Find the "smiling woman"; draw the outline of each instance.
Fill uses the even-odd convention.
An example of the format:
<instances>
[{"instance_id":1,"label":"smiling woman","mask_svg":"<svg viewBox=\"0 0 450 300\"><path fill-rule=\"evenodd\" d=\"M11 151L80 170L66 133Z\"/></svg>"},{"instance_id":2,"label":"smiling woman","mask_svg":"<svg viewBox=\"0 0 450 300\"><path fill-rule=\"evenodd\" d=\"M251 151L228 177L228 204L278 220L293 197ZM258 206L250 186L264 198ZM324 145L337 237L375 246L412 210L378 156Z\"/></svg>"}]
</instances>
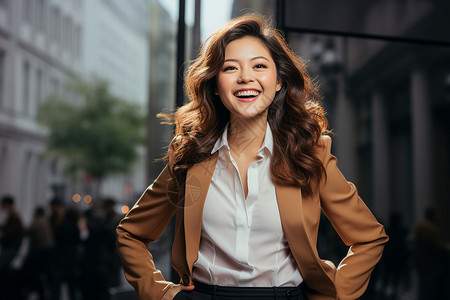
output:
<instances>
[{"instance_id":1,"label":"smiling woman","mask_svg":"<svg viewBox=\"0 0 450 300\"><path fill-rule=\"evenodd\" d=\"M217 89L216 93L220 98L222 102L230 112L230 119L241 118L260 118L259 123L263 129L267 120L267 115L268 109L273 100L275 95L281 88L281 84L278 80L276 66L268 49L260 39L253 37L244 37L230 42L225 50L225 58L222 70L217 74Z\"/></svg>"},{"instance_id":2,"label":"smiling woman","mask_svg":"<svg viewBox=\"0 0 450 300\"><path fill-rule=\"evenodd\" d=\"M354 185L346 181L337 167L336 159L331 153L331 139L326 134L327 121L319 102L320 98L300 58L293 53L280 33L266 22L262 16L248 15L233 20L215 32L204 44L199 56L189 68L185 78L185 86L190 102L179 108L174 115L162 115L176 123L175 135L169 147L167 166L121 222L117 230L119 250L127 279L135 288L140 299L259 299L358 299L368 285L370 274L380 257L387 239L384 230L361 200ZM177 217L172 255L173 266L181 277L181 284L169 283L156 268L147 249L148 243L157 239L173 215ZM321 210L326 215L350 249L337 268L332 262L320 259L317 250L317 239Z\"/></svg>"}]
</instances>

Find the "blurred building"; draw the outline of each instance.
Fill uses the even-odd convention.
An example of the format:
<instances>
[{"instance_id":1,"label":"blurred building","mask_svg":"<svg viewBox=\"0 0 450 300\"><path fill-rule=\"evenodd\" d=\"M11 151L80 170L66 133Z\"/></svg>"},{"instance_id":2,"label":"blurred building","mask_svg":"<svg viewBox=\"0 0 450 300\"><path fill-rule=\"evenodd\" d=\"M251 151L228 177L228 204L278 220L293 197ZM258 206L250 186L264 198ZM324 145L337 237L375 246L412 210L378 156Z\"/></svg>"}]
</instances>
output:
<instances>
[{"instance_id":1,"label":"blurred building","mask_svg":"<svg viewBox=\"0 0 450 300\"><path fill-rule=\"evenodd\" d=\"M148 101L147 141L147 182L149 185L159 174L165 165L162 161L156 162L155 160L162 158L166 151L173 134L173 128L167 125L161 124L161 120L156 117L157 114L163 112L170 113L175 109L176 73L176 47L177 25L175 21L171 19L170 15L158 1L151 4L150 13L150 42L152 46L150 49L150 66L149 87L150 91Z\"/></svg>"},{"instance_id":2,"label":"blurred building","mask_svg":"<svg viewBox=\"0 0 450 300\"><path fill-rule=\"evenodd\" d=\"M16 204L26 222L30 220L34 206L46 204L51 194L61 189L65 183L61 175L61 164L57 161L49 161L41 157L45 147L46 132L36 124L36 116L38 105L51 93L57 93L74 103L80 100L68 90L65 83L70 75L79 75L82 71L82 55L83 5L81 0L63 1L38 0L32 1L1 0L0 5L0 194L12 194L16 199Z\"/></svg>"},{"instance_id":3,"label":"blurred building","mask_svg":"<svg viewBox=\"0 0 450 300\"><path fill-rule=\"evenodd\" d=\"M387 220L387 212L398 211L402 213L407 225L412 226L422 218L428 206L434 206L440 211L443 217L450 214L450 193L446 185L450 180L449 172L450 160L446 153L450 153L450 141L445 137L449 130L450 99L448 78L450 73L450 39L448 35L450 6L448 1L383 1L375 5L367 6L364 17L355 27L401 37L407 41L389 43L372 40L350 39L342 42L346 52L346 64L349 102L356 115L353 125L356 129L354 140L357 146L357 156L359 160L359 177L365 182L372 206ZM448 240L450 238L450 220L442 218L442 230ZM448 42L443 46L438 42ZM370 171L364 174L363 169Z\"/></svg>"},{"instance_id":4,"label":"blurred building","mask_svg":"<svg viewBox=\"0 0 450 300\"><path fill-rule=\"evenodd\" d=\"M450 50L444 24L448 24L447 15L450 10L447 3L428 1L381 1L362 6L358 1L349 1L346 6L339 6L333 1L322 0L320 5L308 5L304 2L286 8L286 26L300 27L299 31L288 31L289 39L299 54L306 58L312 73L317 76L324 96L324 104L327 109L331 128L335 132L333 148L340 160L340 166L346 176L357 184L363 198L381 220L387 220L390 213L394 211L401 212L408 227L412 228L423 215L427 206L436 206L444 215L450 212L448 201L450 195L444 187L449 178L445 171L450 165L449 159L443 153L450 151L448 141L441 138L448 129L449 123L445 121L449 108L448 85L445 80L450 72L449 64ZM449 236L450 223L443 220L442 229ZM308 29L319 32L324 31L320 35L308 34ZM301 34L302 27L306 34Z\"/></svg>"},{"instance_id":5,"label":"blurred building","mask_svg":"<svg viewBox=\"0 0 450 300\"><path fill-rule=\"evenodd\" d=\"M40 103L51 94L58 94L64 99L75 104L82 100L68 88L67 83L71 76L78 76L89 79L92 74L110 81L110 91L116 96L128 101L141 105L145 115L148 97L149 39L149 0L120 1L116 0L0 0L0 195L11 194L16 198L17 205L26 223L30 221L33 209L38 205L46 205L51 197L56 194L65 195L65 200L70 201L71 194L88 192L73 184L62 175L63 161L43 157L47 132L36 123L37 109ZM125 201L127 197L134 198L134 191L142 191L147 184L145 177L145 151L143 147L138 163L130 175L116 176L105 181L102 191L104 195L114 195L118 200Z\"/></svg>"},{"instance_id":6,"label":"blurred building","mask_svg":"<svg viewBox=\"0 0 450 300\"><path fill-rule=\"evenodd\" d=\"M244 14L253 13L258 13L263 15L269 18L273 21L275 21L276 9L276 0L234 0L232 8L231 17L233 18Z\"/></svg>"},{"instance_id":7,"label":"blurred building","mask_svg":"<svg viewBox=\"0 0 450 300\"><path fill-rule=\"evenodd\" d=\"M196 58L199 50L200 42L200 1L196 0L191 2L186 1L186 6L191 3L195 21L191 26L185 21L183 35L179 40L178 33L178 20L172 19L170 14L162 3L164 1L160 0L151 2L150 11L150 64L148 110L147 129L147 148L146 181L148 185L155 180L164 167L165 162L160 160L166 153L170 142L173 137L175 127L160 123L166 120L155 117L159 113L172 113L176 110L177 83L183 84L184 70L188 67L191 60ZM182 56L183 57L181 65L177 65L177 42L184 39L184 44ZM180 100L187 100L183 92ZM188 8L186 7L185 15L187 15ZM175 3L179 0L171 0Z\"/></svg>"},{"instance_id":8,"label":"blurred building","mask_svg":"<svg viewBox=\"0 0 450 300\"><path fill-rule=\"evenodd\" d=\"M84 18L83 51L84 71L87 76L94 74L107 80L110 84L111 92L118 97L145 106L148 97L149 37L149 1L145 0L122 1L118 0L84 0L83 10Z\"/></svg>"},{"instance_id":9,"label":"blurred building","mask_svg":"<svg viewBox=\"0 0 450 300\"><path fill-rule=\"evenodd\" d=\"M450 194L448 190L450 159L446 153L450 153L450 143L446 137L450 124L447 120L450 109L450 40L448 35L450 7L448 1L378 1L366 2L355 0L340 2L329 0L312 1L294 0L276 1L253 1L235 0L233 12L235 16L252 11L268 14L284 32L293 48L305 61L312 76L317 79L324 97L324 105L328 113L330 129L334 130L333 151L339 159L339 165L345 176L356 184L362 197L380 219L387 221L389 214L394 211L400 211L408 228L412 228L423 215L427 206L435 206L444 216L450 214ZM450 240L450 220L442 218L441 229Z\"/></svg>"},{"instance_id":10,"label":"blurred building","mask_svg":"<svg viewBox=\"0 0 450 300\"><path fill-rule=\"evenodd\" d=\"M110 85L110 92L117 97L140 105L145 115L147 108L147 101L149 93L149 54L150 42L149 19L150 13L149 0L135 0L131 1L111 0L83 0L83 26L84 24L83 41L83 71L86 78L94 75L107 80ZM110 177L102 184L101 194L105 196L114 196L121 203L135 198L135 193L141 193L146 186L145 169L146 154L144 147L140 151L139 158L130 174Z\"/></svg>"}]
</instances>

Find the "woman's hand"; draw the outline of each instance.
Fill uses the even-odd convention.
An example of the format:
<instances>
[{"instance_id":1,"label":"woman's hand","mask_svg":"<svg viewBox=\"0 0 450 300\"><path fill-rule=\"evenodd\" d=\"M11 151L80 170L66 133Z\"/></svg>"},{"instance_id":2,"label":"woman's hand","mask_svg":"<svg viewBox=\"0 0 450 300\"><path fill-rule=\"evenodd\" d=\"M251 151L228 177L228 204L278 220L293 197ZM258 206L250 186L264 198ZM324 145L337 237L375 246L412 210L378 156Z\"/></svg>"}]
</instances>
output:
<instances>
[{"instance_id":1,"label":"woman's hand","mask_svg":"<svg viewBox=\"0 0 450 300\"><path fill-rule=\"evenodd\" d=\"M170 289L165 293L161 300L172 300L179 292L184 290L188 291L192 291L194 289L194 285L193 284L186 286L178 284L174 284L176 285L172 285Z\"/></svg>"}]
</instances>

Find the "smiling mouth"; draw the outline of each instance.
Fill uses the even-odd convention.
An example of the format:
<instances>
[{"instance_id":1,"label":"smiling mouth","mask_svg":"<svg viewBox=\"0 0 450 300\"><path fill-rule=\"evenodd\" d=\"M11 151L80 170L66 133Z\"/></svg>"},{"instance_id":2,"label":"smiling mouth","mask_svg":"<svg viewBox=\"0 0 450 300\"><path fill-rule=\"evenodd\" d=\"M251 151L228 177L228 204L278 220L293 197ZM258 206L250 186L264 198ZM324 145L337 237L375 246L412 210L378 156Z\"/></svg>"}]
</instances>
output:
<instances>
[{"instance_id":1,"label":"smiling mouth","mask_svg":"<svg viewBox=\"0 0 450 300\"><path fill-rule=\"evenodd\" d=\"M234 93L234 96L238 98L243 100L247 99L251 99L256 97L259 96L260 92L256 90L242 90Z\"/></svg>"}]
</instances>

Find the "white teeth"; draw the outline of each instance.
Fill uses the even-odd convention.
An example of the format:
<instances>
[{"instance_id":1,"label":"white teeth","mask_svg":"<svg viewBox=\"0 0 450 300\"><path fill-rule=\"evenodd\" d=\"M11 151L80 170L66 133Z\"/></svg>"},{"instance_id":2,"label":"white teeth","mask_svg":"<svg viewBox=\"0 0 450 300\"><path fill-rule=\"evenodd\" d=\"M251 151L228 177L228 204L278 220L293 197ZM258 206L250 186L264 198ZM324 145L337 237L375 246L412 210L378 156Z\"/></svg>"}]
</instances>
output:
<instances>
[{"instance_id":1,"label":"white teeth","mask_svg":"<svg viewBox=\"0 0 450 300\"><path fill-rule=\"evenodd\" d=\"M239 91L234 94L234 95L238 97L247 96L257 96L261 93L255 90L242 90L244 91Z\"/></svg>"}]
</instances>

